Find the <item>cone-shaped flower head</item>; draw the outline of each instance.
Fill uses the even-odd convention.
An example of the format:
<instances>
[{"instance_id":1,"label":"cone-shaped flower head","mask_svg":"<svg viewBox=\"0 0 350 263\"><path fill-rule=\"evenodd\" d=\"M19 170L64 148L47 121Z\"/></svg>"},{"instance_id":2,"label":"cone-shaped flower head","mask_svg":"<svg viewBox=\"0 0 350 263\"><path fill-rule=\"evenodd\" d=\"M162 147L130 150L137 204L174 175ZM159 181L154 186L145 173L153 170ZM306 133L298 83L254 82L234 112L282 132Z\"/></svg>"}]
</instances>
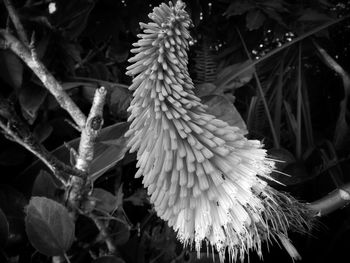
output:
<instances>
[{"instance_id":1,"label":"cone-shaped flower head","mask_svg":"<svg viewBox=\"0 0 350 263\"><path fill-rule=\"evenodd\" d=\"M191 23L189 16L184 9L184 4L179 1L175 6L163 4L153 9L149 17L152 21L147 24L139 23L144 30L131 52L137 54L128 61L133 63L128 69L127 74L135 77L129 89L134 91L134 97L129 108L131 125L128 132L130 152L137 151L138 167L137 177L143 176L143 184L147 189L158 216L165 220L177 233L179 239L185 244L194 245L199 253L202 244L216 248L223 262L227 250L232 260L239 258L243 260L246 252L252 249L261 255L262 241L279 240L294 258L300 257L289 241L287 233L287 228L303 229L307 217L302 205L289 196L278 192L267 185L263 178L268 178L274 167L274 162L266 157L266 152L259 141L246 139L238 127L233 127L211 115L207 114L203 105L193 91L194 87L187 68L188 59L187 52L190 35L188 29Z\"/></svg>"}]
</instances>

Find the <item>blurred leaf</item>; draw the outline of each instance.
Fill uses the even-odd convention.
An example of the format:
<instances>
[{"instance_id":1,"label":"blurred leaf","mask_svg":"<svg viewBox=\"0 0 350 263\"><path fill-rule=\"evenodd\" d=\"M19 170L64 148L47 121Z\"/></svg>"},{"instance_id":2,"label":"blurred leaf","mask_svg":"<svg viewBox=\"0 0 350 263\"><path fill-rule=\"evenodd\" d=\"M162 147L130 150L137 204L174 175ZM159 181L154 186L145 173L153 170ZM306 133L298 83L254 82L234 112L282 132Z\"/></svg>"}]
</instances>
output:
<instances>
[{"instance_id":1,"label":"blurred leaf","mask_svg":"<svg viewBox=\"0 0 350 263\"><path fill-rule=\"evenodd\" d=\"M132 96L130 92L126 89L116 87L112 92L110 96L109 105L109 109L112 115L121 119L126 119L128 114L127 113L127 109L129 106L132 99Z\"/></svg>"},{"instance_id":2,"label":"blurred leaf","mask_svg":"<svg viewBox=\"0 0 350 263\"><path fill-rule=\"evenodd\" d=\"M111 46L110 44L106 52L106 57L118 63L120 63L125 62L128 57L129 53L129 45L123 42L119 41L118 43L113 43Z\"/></svg>"},{"instance_id":3,"label":"blurred leaf","mask_svg":"<svg viewBox=\"0 0 350 263\"><path fill-rule=\"evenodd\" d=\"M72 1L72 2L64 4L58 8L58 12L62 19L67 24L64 28L67 32L67 36L71 39L76 39L83 32L86 27L88 20L90 14L93 9L94 5L94 1L83 1L85 2L77 1Z\"/></svg>"},{"instance_id":4,"label":"blurred leaf","mask_svg":"<svg viewBox=\"0 0 350 263\"><path fill-rule=\"evenodd\" d=\"M308 9L303 9L298 19L298 21L309 22L323 22L330 21L332 18L328 15L324 13L321 13L314 9L306 8Z\"/></svg>"},{"instance_id":5,"label":"blurred leaf","mask_svg":"<svg viewBox=\"0 0 350 263\"><path fill-rule=\"evenodd\" d=\"M8 239L9 231L9 224L6 217L4 213L0 207L0 248L3 248L6 244Z\"/></svg>"},{"instance_id":6,"label":"blurred leaf","mask_svg":"<svg viewBox=\"0 0 350 263\"><path fill-rule=\"evenodd\" d=\"M117 216L117 220L113 220L110 222L111 226L111 234L113 237L115 245L120 245L124 244L129 240L130 236L130 227L125 217L122 213L119 213Z\"/></svg>"},{"instance_id":7,"label":"blurred leaf","mask_svg":"<svg viewBox=\"0 0 350 263\"><path fill-rule=\"evenodd\" d=\"M142 188L139 188L130 196L124 199L124 202L130 202L135 206L142 206L147 203L148 203L148 197L146 189Z\"/></svg>"},{"instance_id":8,"label":"blurred leaf","mask_svg":"<svg viewBox=\"0 0 350 263\"><path fill-rule=\"evenodd\" d=\"M19 101L21 106L23 115L27 121L31 124L35 121L37 114L38 111L41 105L44 101L46 97L47 93L47 90L41 86L31 85L32 86L27 86L22 88L19 93L18 98L19 96Z\"/></svg>"},{"instance_id":9,"label":"blurred leaf","mask_svg":"<svg viewBox=\"0 0 350 263\"><path fill-rule=\"evenodd\" d=\"M57 191L59 188L55 181L54 180L51 174L50 174L44 170L41 170L39 174L36 178L32 189L32 196L37 196L46 197L53 200L57 200Z\"/></svg>"},{"instance_id":10,"label":"blurred leaf","mask_svg":"<svg viewBox=\"0 0 350 263\"><path fill-rule=\"evenodd\" d=\"M21 60L14 54L11 51L7 50L0 50L0 77L13 88L17 91L21 88L22 84L23 76L23 65Z\"/></svg>"},{"instance_id":11,"label":"blurred leaf","mask_svg":"<svg viewBox=\"0 0 350 263\"><path fill-rule=\"evenodd\" d=\"M211 96L206 96L202 98L203 102L204 103L209 106L208 107L207 112L226 122L232 126L236 126L240 128L241 129L243 133L247 133L246 125L241 116L235 107L226 97L219 95L209 95Z\"/></svg>"},{"instance_id":12,"label":"blurred leaf","mask_svg":"<svg viewBox=\"0 0 350 263\"><path fill-rule=\"evenodd\" d=\"M226 91L231 91L237 88L239 88L243 86L249 82L253 77L254 71L255 71L255 67L251 67L247 68L247 66L251 64L251 60L248 60L243 62L231 65L228 66L219 71L218 74L217 80L215 83L217 87L216 93L220 94ZM237 76L235 76L237 72L239 72L243 69L245 69L246 67L247 69Z\"/></svg>"},{"instance_id":13,"label":"blurred leaf","mask_svg":"<svg viewBox=\"0 0 350 263\"><path fill-rule=\"evenodd\" d=\"M71 217L69 216L68 211L64 206L52 200L42 197L32 197L29 204L26 208L26 216L25 220L26 230L29 240L34 247L40 252L48 256L62 255L69 249L74 240L74 234L75 226Z\"/></svg>"},{"instance_id":14,"label":"blurred leaf","mask_svg":"<svg viewBox=\"0 0 350 263\"><path fill-rule=\"evenodd\" d=\"M223 15L230 17L230 16L241 15L252 9L256 7L253 2L241 0L236 0L238 1L233 1Z\"/></svg>"},{"instance_id":15,"label":"blurred leaf","mask_svg":"<svg viewBox=\"0 0 350 263\"><path fill-rule=\"evenodd\" d=\"M254 9L256 10L251 10L247 13L246 18L246 25L249 30L255 30L260 28L263 24L266 19L266 16L258 9Z\"/></svg>"},{"instance_id":16,"label":"blurred leaf","mask_svg":"<svg viewBox=\"0 0 350 263\"><path fill-rule=\"evenodd\" d=\"M95 209L98 211L102 211L106 213L110 213L116 210L118 206L117 199L117 197L111 193L103 189L99 188L94 188L94 189L91 196L96 202L96 204Z\"/></svg>"},{"instance_id":17,"label":"blurred leaf","mask_svg":"<svg viewBox=\"0 0 350 263\"><path fill-rule=\"evenodd\" d=\"M195 85L195 93L198 97L202 97L208 95L212 95L216 89L217 87L212 83L205 83L201 84Z\"/></svg>"},{"instance_id":18,"label":"blurred leaf","mask_svg":"<svg viewBox=\"0 0 350 263\"><path fill-rule=\"evenodd\" d=\"M112 256L104 256L94 260L93 263L125 263L125 261L118 257Z\"/></svg>"},{"instance_id":19,"label":"blurred leaf","mask_svg":"<svg viewBox=\"0 0 350 263\"><path fill-rule=\"evenodd\" d=\"M35 126L35 127L33 131L33 135L37 141L41 143L45 141L51 134L53 130L53 127L49 124L46 122L42 122Z\"/></svg>"}]
</instances>

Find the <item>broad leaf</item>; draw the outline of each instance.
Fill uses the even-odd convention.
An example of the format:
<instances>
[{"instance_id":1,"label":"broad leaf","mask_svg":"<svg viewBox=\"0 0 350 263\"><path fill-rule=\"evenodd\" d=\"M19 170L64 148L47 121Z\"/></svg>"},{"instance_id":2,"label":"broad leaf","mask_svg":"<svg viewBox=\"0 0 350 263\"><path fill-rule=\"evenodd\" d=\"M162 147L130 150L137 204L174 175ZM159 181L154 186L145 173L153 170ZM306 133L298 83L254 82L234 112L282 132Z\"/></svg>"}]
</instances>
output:
<instances>
[{"instance_id":1,"label":"broad leaf","mask_svg":"<svg viewBox=\"0 0 350 263\"><path fill-rule=\"evenodd\" d=\"M203 83L195 86L195 93L198 97L202 97L208 95L212 95L215 91L217 87L212 83Z\"/></svg>"},{"instance_id":2,"label":"broad leaf","mask_svg":"<svg viewBox=\"0 0 350 263\"><path fill-rule=\"evenodd\" d=\"M47 93L46 89L40 86L32 85L30 85L22 88L19 93L19 100L22 110L23 115L30 124L31 124L35 121L37 114L38 111L41 105L44 101L46 97Z\"/></svg>"},{"instance_id":3,"label":"broad leaf","mask_svg":"<svg viewBox=\"0 0 350 263\"><path fill-rule=\"evenodd\" d=\"M50 174L44 170L41 170L39 174L36 178L32 189L32 196L40 196L49 198L55 200L57 199L57 192L59 188L55 181L54 180L51 174Z\"/></svg>"},{"instance_id":4,"label":"broad leaf","mask_svg":"<svg viewBox=\"0 0 350 263\"><path fill-rule=\"evenodd\" d=\"M248 12L246 16L246 25L249 30L255 30L260 28L263 24L266 19L266 17L264 14L264 13L257 9L256 9Z\"/></svg>"},{"instance_id":5,"label":"broad leaf","mask_svg":"<svg viewBox=\"0 0 350 263\"><path fill-rule=\"evenodd\" d=\"M48 256L62 255L69 249L73 242L74 238L75 225L66 208L62 205L52 200L42 197L33 197L30 201L29 205L26 208L26 214L25 222L26 230L30 243L40 252Z\"/></svg>"},{"instance_id":6,"label":"broad leaf","mask_svg":"<svg viewBox=\"0 0 350 263\"><path fill-rule=\"evenodd\" d=\"M247 131L246 125L241 116L233 104L226 97L219 95L209 95L211 96L206 96L202 98L203 102L208 106L207 112L226 122L232 126L236 126L240 128L244 134L248 132Z\"/></svg>"},{"instance_id":7,"label":"broad leaf","mask_svg":"<svg viewBox=\"0 0 350 263\"><path fill-rule=\"evenodd\" d=\"M241 15L254 8L255 8L255 4L249 1L239 0L237 1L233 1L228 8L224 13L224 15L230 17L230 16Z\"/></svg>"},{"instance_id":8,"label":"broad leaf","mask_svg":"<svg viewBox=\"0 0 350 263\"><path fill-rule=\"evenodd\" d=\"M95 188L92 193L91 198L96 202L95 204L95 208L97 211L101 211L106 213L110 213L117 209L118 203L117 197L111 193L103 189L99 188Z\"/></svg>"},{"instance_id":9,"label":"broad leaf","mask_svg":"<svg viewBox=\"0 0 350 263\"><path fill-rule=\"evenodd\" d=\"M18 91L22 85L23 75L23 65L21 60L14 54L11 51L7 50L0 50L0 77L13 88Z\"/></svg>"},{"instance_id":10,"label":"broad leaf","mask_svg":"<svg viewBox=\"0 0 350 263\"><path fill-rule=\"evenodd\" d=\"M219 94L222 93L226 91L230 91L243 86L249 82L252 78L255 70L255 67L247 67L252 63L250 62L252 61L248 60L243 62L235 64L230 65L224 68L218 72L218 75L217 80L215 83L217 87L216 92L214 92ZM246 68L248 68L239 75L235 77L236 73L241 71L241 70Z\"/></svg>"}]
</instances>

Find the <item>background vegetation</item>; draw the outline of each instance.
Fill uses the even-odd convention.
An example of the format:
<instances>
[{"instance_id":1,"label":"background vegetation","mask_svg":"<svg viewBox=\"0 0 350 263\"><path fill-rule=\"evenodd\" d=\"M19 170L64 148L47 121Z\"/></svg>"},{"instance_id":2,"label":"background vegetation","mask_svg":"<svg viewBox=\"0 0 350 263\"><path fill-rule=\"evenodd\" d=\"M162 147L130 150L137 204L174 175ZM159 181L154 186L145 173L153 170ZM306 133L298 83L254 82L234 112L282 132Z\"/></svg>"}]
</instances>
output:
<instances>
[{"instance_id":1,"label":"background vegetation","mask_svg":"<svg viewBox=\"0 0 350 263\"><path fill-rule=\"evenodd\" d=\"M80 135L69 120L69 116L21 59L5 46L0 46L0 115L4 136L0 136L0 262L61 262L68 258L71 262L210 262L212 258L198 260L192 251L178 243L172 230L155 215L140 180L133 179L135 172L135 155L126 154L124 134L127 129L126 118L131 95L127 88L132 80L124 74L131 45L140 31L138 23L148 21L147 14L162 1L136 0L17 0L12 3L38 57L82 110L87 115L97 87L104 86L107 90L106 106L103 112L104 126L96 143L95 157L91 165L90 177L94 187L89 199L81 205L86 213L78 215L74 224L65 207L64 191L59 182L34 155L16 143L6 129L24 131L32 139L41 144L51 153L67 165L74 165L74 151L77 147ZM186 4L193 21L189 71L196 85L196 92L209 107L209 111L232 124L248 130L250 137L263 140L271 155L286 162L279 164L279 169L291 176L275 175L285 186L274 185L280 189L290 192L300 200L311 202L320 198L349 181L350 164L349 109L348 97L350 93L350 1L304 0L297 1L281 0L186 0ZM308 236L293 235L293 241L303 258L303 262L349 262L350 210L346 207L320 219L320 225ZM5 5L0 1L0 28L19 36ZM265 262L288 262L288 255L276 245L265 250ZM93 221L97 217L102 221L116 247L113 257L107 257L109 249L107 240ZM55 213L43 215L46 208L51 208ZM253 253L249 261L260 262ZM38 233L30 230L43 226Z\"/></svg>"}]
</instances>

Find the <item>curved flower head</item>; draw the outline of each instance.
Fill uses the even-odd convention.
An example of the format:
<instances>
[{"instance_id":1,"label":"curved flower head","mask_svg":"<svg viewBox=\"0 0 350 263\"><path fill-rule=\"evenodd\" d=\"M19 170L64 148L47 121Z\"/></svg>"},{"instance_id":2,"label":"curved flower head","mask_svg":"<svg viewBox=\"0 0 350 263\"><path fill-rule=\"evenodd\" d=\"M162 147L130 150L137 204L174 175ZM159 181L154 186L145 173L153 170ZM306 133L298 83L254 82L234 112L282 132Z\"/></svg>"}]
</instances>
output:
<instances>
[{"instance_id":1,"label":"curved flower head","mask_svg":"<svg viewBox=\"0 0 350 263\"><path fill-rule=\"evenodd\" d=\"M133 99L129 108L131 125L126 135L129 139L130 152L137 151L137 177L143 176L143 184L147 189L158 216L165 220L177 233L178 239L185 245L194 245L199 254L202 244L217 249L222 262L227 251L232 260L243 259L247 251L254 250L261 256L262 243L278 239L295 259L300 257L288 239L288 229L293 228L300 231L305 228L307 217L306 211L303 206L290 196L278 192L266 184L264 178L271 179L269 175L274 168L274 161L266 157L266 151L260 141L246 139L239 127L233 127L211 115L206 113L205 108L193 91L194 87L187 68L188 59L187 54L190 39L189 28L191 21L182 2L178 1L176 5L170 3L154 8L149 17L152 21L146 24L140 23L143 33L138 35L139 39L131 51L136 55L129 60L130 64L127 74L134 77L130 90L134 90Z\"/></svg>"}]
</instances>

